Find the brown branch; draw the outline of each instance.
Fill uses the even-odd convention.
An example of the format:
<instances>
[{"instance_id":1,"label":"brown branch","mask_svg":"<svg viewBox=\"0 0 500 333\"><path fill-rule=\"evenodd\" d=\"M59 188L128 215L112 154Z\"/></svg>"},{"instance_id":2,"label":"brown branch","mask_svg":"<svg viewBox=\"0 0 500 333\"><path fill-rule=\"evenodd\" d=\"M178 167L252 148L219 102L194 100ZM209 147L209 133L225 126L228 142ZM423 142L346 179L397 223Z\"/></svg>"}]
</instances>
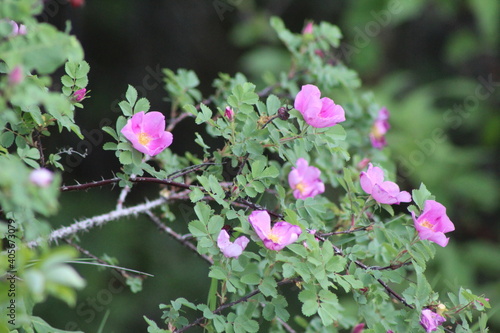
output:
<instances>
[{"instance_id":1,"label":"brown branch","mask_svg":"<svg viewBox=\"0 0 500 333\"><path fill-rule=\"evenodd\" d=\"M111 179L107 179L99 181L95 181L90 183L81 184L65 186L61 186L60 190L63 192L82 190L86 190L90 188L103 186L117 183L122 179L118 178L113 178ZM152 177L136 177L130 180L131 182L136 183L157 183L165 185L168 185L185 189L189 189L191 185L175 182L171 181L167 179L159 179Z\"/></svg>"},{"instance_id":2,"label":"brown branch","mask_svg":"<svg viewBox=\"0 0 500 333\"><path fill-rule=\"evenodd\" d=\"M406 302L406 300L387 285L388 284L381 279L379 278L377 279L376 279L378 283L382 285L387 292L387 293L401 302L407 307L411 309L415 309L416 308L412 305ZM373 274L370 273L371 267L364 264L358 260L354 260L353 262L359 267L367 271L373 278ZM345 257L343 251L334 245L332 244L333 247L336 255L340 255ZM403 266L407 264L403 264L396 268L398 268ZM377 267L379 266L374 266Z\"/></svg>"}]
</instances>

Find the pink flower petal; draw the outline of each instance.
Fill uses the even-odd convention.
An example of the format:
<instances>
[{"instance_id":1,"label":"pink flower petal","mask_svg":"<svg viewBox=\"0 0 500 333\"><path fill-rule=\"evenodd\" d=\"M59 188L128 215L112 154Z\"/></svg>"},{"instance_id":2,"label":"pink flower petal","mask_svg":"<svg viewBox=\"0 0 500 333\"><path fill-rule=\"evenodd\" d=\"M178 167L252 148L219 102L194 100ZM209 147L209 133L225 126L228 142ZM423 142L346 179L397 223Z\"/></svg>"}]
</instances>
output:
<instances>
[{"instance_id":1,"label":"pink flower petal","mask_svg":"<svg viewBox=\"0 0 500 333\"><path fill-rule=\"evenodd\" d=\"M250 214L249 219L249 221L259 237L259 238L264 239L266 239L269 234L271 233L271 229L270 225L271 221L270 217L267 211L263 210L257 210L259 211L254 211Z\"/></svg>"}]
</instances>

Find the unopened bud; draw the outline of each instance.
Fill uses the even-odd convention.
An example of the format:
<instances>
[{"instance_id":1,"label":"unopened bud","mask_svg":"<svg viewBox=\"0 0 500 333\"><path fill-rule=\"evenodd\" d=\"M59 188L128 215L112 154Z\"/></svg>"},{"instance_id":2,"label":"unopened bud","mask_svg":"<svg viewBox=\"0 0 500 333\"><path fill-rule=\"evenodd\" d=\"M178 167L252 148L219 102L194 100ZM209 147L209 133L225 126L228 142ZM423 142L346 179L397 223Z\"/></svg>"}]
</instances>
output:
<instances>
[{"instance_id":1,"label":"unopened bud","mask_svg":"<svg viewBox=\"0 0 500 333\"><path fill-rule=\"evenodd\" d=\"M8 79L10 85L14 85L18 84L22 81L24 77L23 72L21 66L15 66L9 74Z\"/></svg>"},{"instance_id":2,"label":"unopened bud","mask_svg":"<svg viewBox=\"0 0 500 333\"><path fill-rule=\"evenodd\" d=\"M74 92L73 96L75 101L78 102L82 101L86 96L86 91L85 87Z\"/></svg>"},{"instance_id":3,"label":"unopened bud","mask_svg":"<svg viewBox=\"0 0 500 333\"><path fill-rule=\"evenodd\" d=\"M278 115L279 119L284 120L288 120L290 116L289 111L286 107L280 107L278 110Z\"/></svg>"},{"instance_id":4,"label":"unopened bud","mask_svg":"<svg viewBox=\"0 0 500 333\"><path fill-rule=\"evenodd\" d=\"M233 110L233 109L228 106L227 106L225 110L224 115L229 121L233 121L234 119L234 114L235 114Z\"/></svg>"},{"instance_id":5,"label":"unopened bud","mask_svg":"<svg viewBox=\"0 0 500 333\"><path fill-rule=\"evenodd\" d=\"M437 311L436 309L437 314L442 315L447 309L445 305L441 303L437 306Z\"/></svg>"}]
</instances>

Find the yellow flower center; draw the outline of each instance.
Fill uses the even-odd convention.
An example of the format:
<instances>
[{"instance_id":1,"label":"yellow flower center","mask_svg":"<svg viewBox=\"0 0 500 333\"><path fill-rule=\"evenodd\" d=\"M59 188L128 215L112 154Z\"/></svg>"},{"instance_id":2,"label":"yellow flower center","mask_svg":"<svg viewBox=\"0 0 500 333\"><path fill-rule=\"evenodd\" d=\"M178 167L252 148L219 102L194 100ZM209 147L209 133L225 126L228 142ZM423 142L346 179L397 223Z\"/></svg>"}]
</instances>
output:
<instances>
[{"instance_id":1,"label":"yellow flower center","mask_svg":"<svg viewBox=\"0 0 500 333\"><path fill-rule=\"evenodd\" d=\"M140 144L144 146L146 145L151 141L151 137L147 134L143 132L141 132L138 137L138 140Z\"/></svg>"},{"instance_id":2,"label":"yellow flower center","mask_svg":"<svg viewBox=\"0 0 500 333\"><path fill-rule=\"evenodd\" d=\"M424 220L421 224L421 226L425 227L429 229L433 230L434 225L429 222L430 221Z\"/></svg>"},{"instance_id":3,"label":"yellow flower center","mask_svg":"<svg viewBox=\"0 0 500 333\"><path fill-rule=\"evenodd\" d=\"M383 135L385 134L382 134L378 127L379 126L374 125L372 126L372 130L371 132L374 138L379 139L385 136Z\"/></svg>"},{"instance_id":4,"label":"yellow flower center","mask_svg":"<svg viewBox=\"0 0 500 333\"><path fill-rule=\"evenodd\" d=\"M296 185L296 189L299 190L300 193L303 194L305 190L305 188L306 186L301 182Z\"/></svg>"},{"instance_id":5,"label":"yellow flower center","mask_svg":"<svg viewBox=\"0 0 500 333\"><path fill-rule=\"evenodd\" d=\"M268 237L269 239L275 243L279 243L279 238L280 238L279 236L274 234L271 232Z\"/></svg>"}]
</instances>

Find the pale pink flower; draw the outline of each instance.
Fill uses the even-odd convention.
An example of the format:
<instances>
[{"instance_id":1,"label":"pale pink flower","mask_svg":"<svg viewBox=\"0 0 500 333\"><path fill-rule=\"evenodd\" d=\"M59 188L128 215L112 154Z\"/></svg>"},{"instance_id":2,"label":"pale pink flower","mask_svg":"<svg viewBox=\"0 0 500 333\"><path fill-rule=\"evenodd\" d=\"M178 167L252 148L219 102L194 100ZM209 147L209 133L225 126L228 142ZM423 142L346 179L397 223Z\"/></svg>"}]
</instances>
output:
<instances>
[{"instance_id":1,"label":"pale pink flower","mask_svg":"<svg viewBox=\"0 0 500 333\"><path fill-rule=\"evenodd\" d=\"M378 202L384 204L399 204L402 202L411 202L411 195L406 191L400 191L399 186L393 182L389 181L384 181L384 174L382 169L378 167L373 167L372 163L369 163L368 171L360 173L360 183L363 190L374 198Z\"/></svg>"},{"instance_id":2,"label":"pale pink flower","mask_svg":"<svg viewBox=\"0 0 500 333\"><path fill-rule=\"evenodd\" d=\"M419 234L419 238L422 240L426 239L444 247L448 244L449 240L444 234L455 230L454 225L446 214L446 208L441 204L433 200L427 200L425 203L423 212L417 219L414 212L411 213L414 221L414 225Z\"/></svg>"},{"instance_id":3,"label":"pale pink flower","mask_svg":"<svg viewBox=\"0 0 500 333\"><path fill-rule=\"evenodd\" d=\"M438 326L439 326L444 322L447 320L442 316L434 312L429 309L423 309L421 313L420 323L422 327L427 331L425 332L431 332L436 331Z\"/></svg>"},{"instance_id":4,"label":"pale pink flower","mask_svg":"<svg viewBox=\"0 0 500 333\"><path fill-rule=\"evenodd\" d=\"M237 238L234 242L230 242L230 237L228 233L225 229L222 229L218 237L217 241L217 245L224 255L225 257L232 258L238 258L249 243L249 239L245 236L241 236Z\"/></svg>"},{"instance_id":5,"label":"pale pink flower","mask_svg":"<svg viewBox=\"0 0 500 333\"><path fill-rule=\"evenodd\" d=\"M271 250L278 251L282 249L286 246L296 241L302 232L301 228L284 221L277 222L271 229L271 220L267 211L261 210L252 212L249 217L249 221L260 239L262 239L265 247Z\"/></svg>"},{"instance_id":6,"label":"pale pink flower","mask_svg":"<svg viewBox=\"0 0 500 333\"><path fill-rule=\"evenodd\" d=\"M229 121L233 121L234 119L234 114L235 114L233 110L233 109L228 106L227 106L225 110L224 115Z\"/></svg>"},{"instance_id":7,"label":"pale pink flower","mask_svg":"<svg viewBox=\"0 0 500 333\"><path fill-rule=\"evenodd\" d=\"M325 191L325 187L323 182L319 179L321 172L317 167L309 166L307 161L303 158L299 158L296 163L298 167L292 167L292 169L288 176L289 185L293 190L293 194L296 199L305 199L308 197L314 197L315 195L323 193Z\"/></svg>"},{"instance_id":8,"label":"pale pink flower","mask_svg":"<svg viewBox=\"0 0 500 333\"><path fill-rule=\"evenodd\" d=\"M155 156L171 145L173 138L173 134L165 130L165 118L162 113L155 111L146 113L143 111L135 114L129 119L126 125L122 128L121 132L132 144L134 148L141 152L150 156Z\"/></svg>"},{"instance_id":9,"label":"pale pink flower","mask_svg":"<svg viewBox=\"0 0 500 333\"><path fill-rule=\"evenodd\" d=\"M373 148L381 149L387 145L385 135L390 128L390 125L388 121L389 116L389 112L385 107L380 110L376 119L372 127L371 131L369 135Z\"/></svg>"},{"instance_id":10,"label":"pale pink flower","mask_svg":"<svg viewBox=\"0 0 500 333\"><path fill-rule=\"evenodd\" d=\"M18 25L15 21L10 20L9 23L11 24L12 28L11 36L24 35L27 33L27 30L25 25L21 24Z\"/></svg>"},{"instance_id":11,"label":"pale pink flower","mask_svg":"<svg viewBox=\"0 0 500 333\"><path fill-rule=\"evenodd\" d=\"M82 89L76 90L73 95L75 101L77 102L81 102L86 96L87 89L83 88Z\"/></svg>"},{"instance_id":12,"label":"pale pink flower","mask_svg":"<svg viewBox=\"0 0 500 333\"><path fill-rule=\"evenodd\" d=\"M341 122L345 121L345 114L343 109L340 105L336 105L331 99L326 97L320 98L321 94L320 90L314 85L309 84L302 86L301 90L296 96L294 104L294 108L301 112L306 123L317 128L321 128L333 126Z\"/></svg>"},{"instance_id":13,"label":"pale pink flower","mask_svg":"<svg viewBox=\"0 0 500 333\"><path fill-rule=\"evenodd\" d=\"M43 168L32 170L28 179L34 184L40 187L49 187L53 180L53 174L50 170Z\"/></svg>"}]
</instances>

